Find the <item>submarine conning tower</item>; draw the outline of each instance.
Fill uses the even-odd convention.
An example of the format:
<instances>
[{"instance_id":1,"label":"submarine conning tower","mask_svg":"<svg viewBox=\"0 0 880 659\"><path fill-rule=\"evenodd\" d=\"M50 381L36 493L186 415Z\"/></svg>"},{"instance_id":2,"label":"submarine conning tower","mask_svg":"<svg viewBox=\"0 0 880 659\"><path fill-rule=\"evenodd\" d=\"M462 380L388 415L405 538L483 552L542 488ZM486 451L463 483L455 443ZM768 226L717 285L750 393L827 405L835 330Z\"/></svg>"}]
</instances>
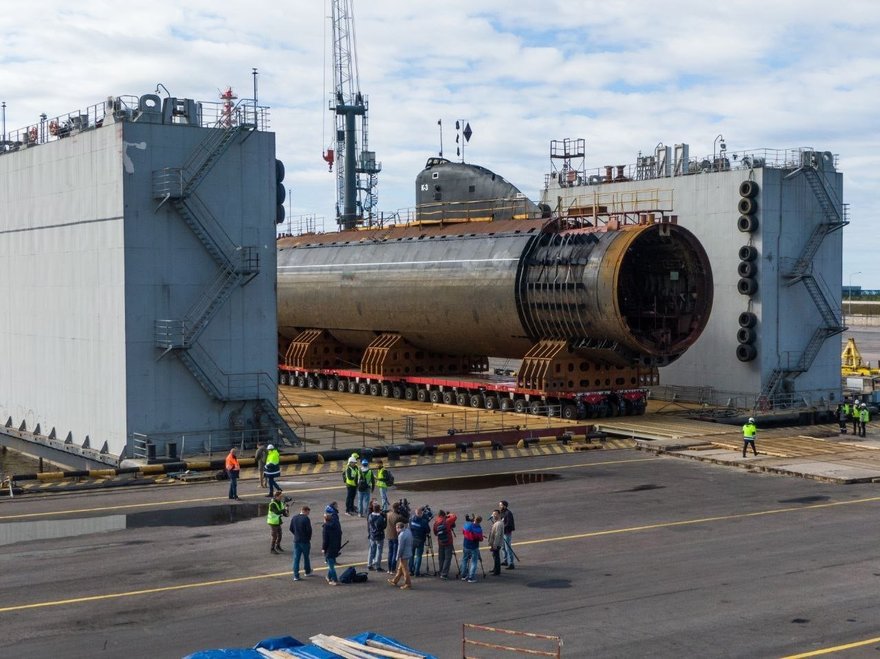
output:
<instances>
[{"instance_id":1,"label":"submarine conning tower","mask_svg":"<svg viewBox=\"0 0 880 659\"><path fill-rule=\"evenodd\" d=\"M425 167L416 177L416 220L421 221L442 221L452 219L492 219L496 220L536 218L548 215L523 194L520 190L501 176L482 166L460 162L455 162L437 156L428 158Z\"/></svg>"}]
</instances>

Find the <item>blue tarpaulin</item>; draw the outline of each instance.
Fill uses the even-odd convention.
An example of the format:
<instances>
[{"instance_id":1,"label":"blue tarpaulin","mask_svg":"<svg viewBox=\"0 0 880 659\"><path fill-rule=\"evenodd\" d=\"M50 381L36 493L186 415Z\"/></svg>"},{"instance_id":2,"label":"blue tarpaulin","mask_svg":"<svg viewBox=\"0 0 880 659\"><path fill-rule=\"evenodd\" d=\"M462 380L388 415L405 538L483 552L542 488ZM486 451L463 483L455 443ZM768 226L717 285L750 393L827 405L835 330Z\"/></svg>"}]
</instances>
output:
<instances>
[{"instance_id":1,"label":"blue tarpaulin","mask_svg":"<svg viewBox=\"0 0 880 659\"><path fill-rule=\"evenodd\" d=\"M261 659L262 655L258 652L257 647L272 650L284 650L292 656L304 659L340 659L339 655L311 644L306 645L290 636L282 636L265 639L256 644L252 649L227 649L205 650L188 655L183 659ZM421 653L421 651L401 643L395 639L372 632L364 632L358 635L346 637L352 641L363 644L368 640L374 640L395 648L412 652ZM422 653L426 659L437 659L436 656Z\"/></svg>"}]
</instances>

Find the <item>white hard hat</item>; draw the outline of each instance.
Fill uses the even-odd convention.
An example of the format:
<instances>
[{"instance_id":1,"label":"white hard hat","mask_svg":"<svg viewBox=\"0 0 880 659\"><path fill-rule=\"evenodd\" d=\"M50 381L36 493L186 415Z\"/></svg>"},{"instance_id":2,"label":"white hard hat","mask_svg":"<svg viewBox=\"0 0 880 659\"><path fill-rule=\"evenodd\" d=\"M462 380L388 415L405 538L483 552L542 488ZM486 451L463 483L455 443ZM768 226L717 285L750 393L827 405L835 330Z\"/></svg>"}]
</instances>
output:
<instances>
[{"instance_id":1,"label":"white hard hat","mask_svg":"<svg viewBox=\"0 0 880 659\"><path fill-rule=\"evenodd\" d=\"M271 450L274 449L274 445L270 444L267 446L267 450Z\"/></svg>"},{"instance_id":2,"label":"white hard hat","mask_svg":"<svg viewBox=\"0 0 880 659\"><path fill-rule=\"evenodd\" d=\"M866 406L865 402L864 404L863 402L860 406L861 408L865 408Z\"/></svg>"},{"instance_id":3,"label":"white hard hat","mask_svg":"<svg viewBox=\"0 0 880 659\"><path fill-rule=\"evenodd\" d=\"M755 419L752 417L751 416L748 420L749 423L755 423Z\"/></svg>"}]
</instances>

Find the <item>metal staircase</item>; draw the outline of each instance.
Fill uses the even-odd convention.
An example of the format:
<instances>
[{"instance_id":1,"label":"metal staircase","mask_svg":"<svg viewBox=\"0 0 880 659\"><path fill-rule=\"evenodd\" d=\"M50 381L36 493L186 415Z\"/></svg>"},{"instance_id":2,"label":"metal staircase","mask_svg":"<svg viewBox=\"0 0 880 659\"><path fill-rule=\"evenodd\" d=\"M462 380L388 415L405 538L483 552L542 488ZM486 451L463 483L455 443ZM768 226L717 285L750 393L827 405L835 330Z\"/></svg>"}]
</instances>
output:
<instances>
[{"instance_id":1,"label":"metal staircase","mask_svg":"<svg viewBox=\"0 0 880 659\"><path fill-rule=\"evenodd\" d=\"M168 201L218 266L217 275L191 306L182 319L158 319L154 325L155 346L163 350L162 356L173 351L210 397L223 402L238 401L256 401L275 426L290 443L297 444L300 440L277 410L275 379L266 374L227 374L219 368L210 356L198 343L199 337L236 289L245 285L259 273L260 266L258 247L237 245L195 192L198 187L224 154L237 139L245 140L257 129L255 123L240 123L230 126L215 126L180 168L166 168L153 172L153 198L160 200L157 210Z\"/></svg>"},{"instance_id":2,"label":"metal staircase","mask_svg":"<svg viewBox=\"0 0 880 659\"><path fill-rule=\"evenodd\" d=\"M823 217L815 227L791 270L782 274L788 287L802 281L822 319L823 324L816 328L796 363L788 366L780 365L773 369L762 387L761 397L769 401L777 396L780 386L785 382L809 370L813 362L827 339L846 330L841 318L841 314L832 307L828 296L812 272L813 261L826 236L848 224L843 211L844 207L826 183L819 164L824 161L814 159L812 152L803 152L802 157L802 166L787 175L787 179L800 175L804 176L819 203Z\"/></svg>"}]
</instances>

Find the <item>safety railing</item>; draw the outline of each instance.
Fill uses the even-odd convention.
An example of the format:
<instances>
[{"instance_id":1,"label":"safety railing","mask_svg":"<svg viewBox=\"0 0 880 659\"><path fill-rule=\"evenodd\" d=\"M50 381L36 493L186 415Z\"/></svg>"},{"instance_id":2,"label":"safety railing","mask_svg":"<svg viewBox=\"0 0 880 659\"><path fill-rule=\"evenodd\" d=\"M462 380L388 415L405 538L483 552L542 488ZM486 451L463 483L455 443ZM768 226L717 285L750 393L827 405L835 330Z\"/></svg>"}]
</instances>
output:
<instances>
[{"instance_id":1,"label":"safety railing","mask_svg":"<svg viewBox=\"0 0 880 659\"><path fill-rule=\"evenodd\" d=\"M469 654L475 647L484 650L495 650L504 652L506 657L515 654L532 656L560 658L563 644L562 639L558 636L512 630L468 623L462 623L462 659L472 659L477 655ZM487 639L499 639L494 641Z\"/></svg>"},{"instance_id":2,"label":"safety railing","mask_svg":"<svg viewBox=\"0 0 880 659\"><path fill-rule=\"evenodd\" d=\"M5 133L0 140L0 155L36 145L65 138L85 130L101 127L108 114L123 117L136 117L139 107L139 96L123 95L55 116L40 115L39 121ZM270 111L268 107L257 105L253 99L241 99L231 110L225 103L205 101L198 102L200 126L214 128L235 125L245 125L254 126L257 130L266 131L270 129Z\"/></svg>"},{"instance_id":3,"label":"safety railing","mask_svg":"<svg viewBox=\"0 0 880 659\"><path fill-rule=\"evenodd\" d=\"M778 169L793 170L813 164L816 158L820 158L836 168L838 159L829 152L821 152L809 147L801 147L790 149L759 149L737 152L719 152L703 157L689 158L682 168L682 175L689 175L738 169L746 170L764 167ZM596 184L657 178L665 178L665 175L653 176L646 176L643 168L637 162L632 164L612 166L610 174L608 166L584 170L580 175L581 183ZM545 190L558 183L558 177L552 173L545 176L544 186Z\"/></svg>"}]
</instances>

